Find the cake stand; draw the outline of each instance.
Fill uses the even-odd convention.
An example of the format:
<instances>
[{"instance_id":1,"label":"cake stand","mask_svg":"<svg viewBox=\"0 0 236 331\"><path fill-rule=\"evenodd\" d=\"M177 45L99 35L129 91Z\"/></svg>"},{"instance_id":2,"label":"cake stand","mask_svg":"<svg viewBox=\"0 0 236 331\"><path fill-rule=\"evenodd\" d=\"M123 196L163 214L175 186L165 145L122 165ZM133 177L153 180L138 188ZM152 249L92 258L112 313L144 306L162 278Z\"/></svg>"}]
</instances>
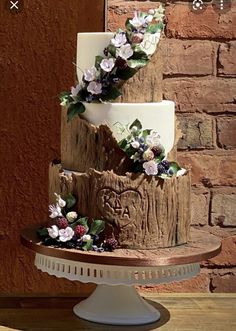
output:
<instances>
[{"instance_id":1,"label":"cake stand","mask_svg":"<svg viewBox=\"0 0 236 331\"><path fill-rule=\"evenodd\" d=\"M191 239L188 244L176 247L154 250L138 250L118 249L113 252L105 252L101 253L91 252L85 252L74 249L63 249L50 247L41 245L40 240L36 234L37 226L23 230L21 237L22 244L35 252L35 264L38 269L51 275L58 277L63 277L73 281L77 280L85 283L92 282L98 285L94 292L86 299L75 306L73 310L76 315L82 318L93 322L116 325L140 325L154 322L160 319L160 315L159 311L145 301L137 292L134 285L153 285L186 279L196 276L200 271L199 262L213 257L219 253L221 249L221 244L218 238L207 232L201 230L193 229L191 233Z\"/></svg>"}]
</instances>

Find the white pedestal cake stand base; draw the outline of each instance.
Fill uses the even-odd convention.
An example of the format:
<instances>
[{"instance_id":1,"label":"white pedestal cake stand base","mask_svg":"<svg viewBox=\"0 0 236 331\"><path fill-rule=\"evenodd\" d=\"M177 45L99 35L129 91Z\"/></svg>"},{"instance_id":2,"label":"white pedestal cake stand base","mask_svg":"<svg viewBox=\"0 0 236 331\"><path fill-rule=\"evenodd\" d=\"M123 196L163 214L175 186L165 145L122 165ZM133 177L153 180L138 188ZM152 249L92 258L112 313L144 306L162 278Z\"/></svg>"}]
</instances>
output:
<instances>
[{"instance_id":1,"label":"white pedestal cake stand base","mask_svg":"<svg viewBox=\"0 0 236 331\"><path fill-rule=\"evenodd\" d=\"M160 316L159 311L145 301L138 293L133 285L138 285L146 284L155 285L190 278L196 275L200 272L200 268L199 263L169 266L145 267L126 267L111 265L101 265L74 261L57 258L36 253L35 262L36 267L40 270L56 277L63 277L73 281L77 280L85 283L92 282L98 285L94 292L86 299L75 306L73 310L76 315L84 319L95 322L100 323L116 325L138 325L150 323L159 320Z\"/></svg>"},{"instance_id":2,"label":"white pedestal cake stand base","mask_svg":"<svg viewBox=\"0 0 236 331\"><path fill-rule=\"evenodd\" d=\"M166 283L190 278L198 274L200 270L199 262L214 257L221 251L221 244L219 239L207 232L200 230L192 229L191 234L191 239L187 244L176 247L152 250L140 250L118 249L113 252L105 252L101 253L91 252L85 252L73 249L61 249L42 245L36 234L37 225L24 230L21 235L21 243L36 253L35 262L36 267L42 271L57 277L63 277L73 281L78 281L86 283L91 282L99 285L89 298L81 302L74 307L74 313L78 316L82 318L93 322L116 325L139 325L151 323L160 319L160 312L141 298L135 289L133 285L156 285L162 283Z\"/></svg>"}]
</instances>

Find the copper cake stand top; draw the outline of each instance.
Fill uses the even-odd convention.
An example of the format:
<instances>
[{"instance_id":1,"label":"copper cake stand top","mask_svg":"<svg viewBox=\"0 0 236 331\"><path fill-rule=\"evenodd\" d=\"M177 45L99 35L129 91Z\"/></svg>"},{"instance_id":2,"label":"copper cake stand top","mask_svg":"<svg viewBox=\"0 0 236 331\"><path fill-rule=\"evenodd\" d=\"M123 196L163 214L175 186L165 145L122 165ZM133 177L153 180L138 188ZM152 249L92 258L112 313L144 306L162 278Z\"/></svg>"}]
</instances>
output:
<instances>
[{"instance_id":1,"label":"copper cake stand top","mask_svg":"<svg viewBox=\"0 0 236 331\"><path fill-rule=\"evenodd\" d=\"M212 258L221 252L221 242L217 237L205 231L193 228L191 230L191 240L186 244L169 248L164 248L153 250L145 250L117 249L113 252L107 252L99 253L92 251L86 252L74 249L56 248L42 245L36 233L36 229L40 226L36 225L29 228L24 229L21 234L21 241L24 246L38 253L45 255L68 260L105 265L130 266L145 267L156 266L177 265L195 263Z\"/></svg>"}]
</instances>

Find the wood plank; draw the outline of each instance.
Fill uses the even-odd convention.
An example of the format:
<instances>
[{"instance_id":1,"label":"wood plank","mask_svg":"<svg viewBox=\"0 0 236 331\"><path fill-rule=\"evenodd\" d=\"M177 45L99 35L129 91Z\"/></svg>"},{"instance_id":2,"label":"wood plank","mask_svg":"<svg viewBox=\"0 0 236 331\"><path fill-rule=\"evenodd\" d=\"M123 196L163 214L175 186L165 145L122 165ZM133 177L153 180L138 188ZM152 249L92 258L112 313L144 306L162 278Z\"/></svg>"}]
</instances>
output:
<instances>
[{"instance_id":1,"label":"wood plank","mask_svg":"<svg viewBox=\"0 0 236 331\"><path fill-rule=\"evenodd\" d=\"M91 323L78 318L72 313L72 308L80 299L75 297L61 298L56 297L48 298L0 297L0 307L4 307L4 302L12 303L12 307L0 308L0 331L20 330L31 331L77 330L84 331L92 330L111 331L135 331L159 330L164 331L223 331L231 331L236 329L236 316L235 312L236 306L236 294L159 294L155 294L146 295L146 299L161 312L162 316L160 322L142 326L131 326L127 327L111 326L106 326L101 324ZM21 303L21 308L14 308L16 300ZM27 307L23 306L27 301Z\"/></svg>"}]
</instances>

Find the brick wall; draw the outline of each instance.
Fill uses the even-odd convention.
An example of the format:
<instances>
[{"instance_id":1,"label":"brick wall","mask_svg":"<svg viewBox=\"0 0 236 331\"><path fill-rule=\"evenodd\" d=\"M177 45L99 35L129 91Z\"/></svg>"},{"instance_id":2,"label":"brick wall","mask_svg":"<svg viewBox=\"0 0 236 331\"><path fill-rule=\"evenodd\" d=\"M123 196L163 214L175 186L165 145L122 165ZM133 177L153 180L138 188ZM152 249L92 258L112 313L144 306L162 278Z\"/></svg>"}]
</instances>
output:
<instances>
[{"instance_id":1,"label":"brick wall","mask_svg":"<svg viewBox=\"0 0 236 331\"><path fill-rule=\"evenodd\" d=\"M164 98L175 101L177 115L182 134L178 144L178 160L182 166L191 167L192 179L192 224L201 227L208 227L222 239L223 248L221 254L213 259L203 263L201 275L192 280L156 287L157 291L196 292L231 292L236 291L236 170L236 119L235 115L236 111L236 3L234 2L230 11L221 15L214 10L210 1L205 11L199 15L191 12L188 1L166 1L166 37L163 42L164 54ZM157 1L108 0L109 9L108 14L108 29L114 31L119 27L124 26L125 18L131 15L135 9L146 10L158 6Z\"/></svg>"}]
</instances>

